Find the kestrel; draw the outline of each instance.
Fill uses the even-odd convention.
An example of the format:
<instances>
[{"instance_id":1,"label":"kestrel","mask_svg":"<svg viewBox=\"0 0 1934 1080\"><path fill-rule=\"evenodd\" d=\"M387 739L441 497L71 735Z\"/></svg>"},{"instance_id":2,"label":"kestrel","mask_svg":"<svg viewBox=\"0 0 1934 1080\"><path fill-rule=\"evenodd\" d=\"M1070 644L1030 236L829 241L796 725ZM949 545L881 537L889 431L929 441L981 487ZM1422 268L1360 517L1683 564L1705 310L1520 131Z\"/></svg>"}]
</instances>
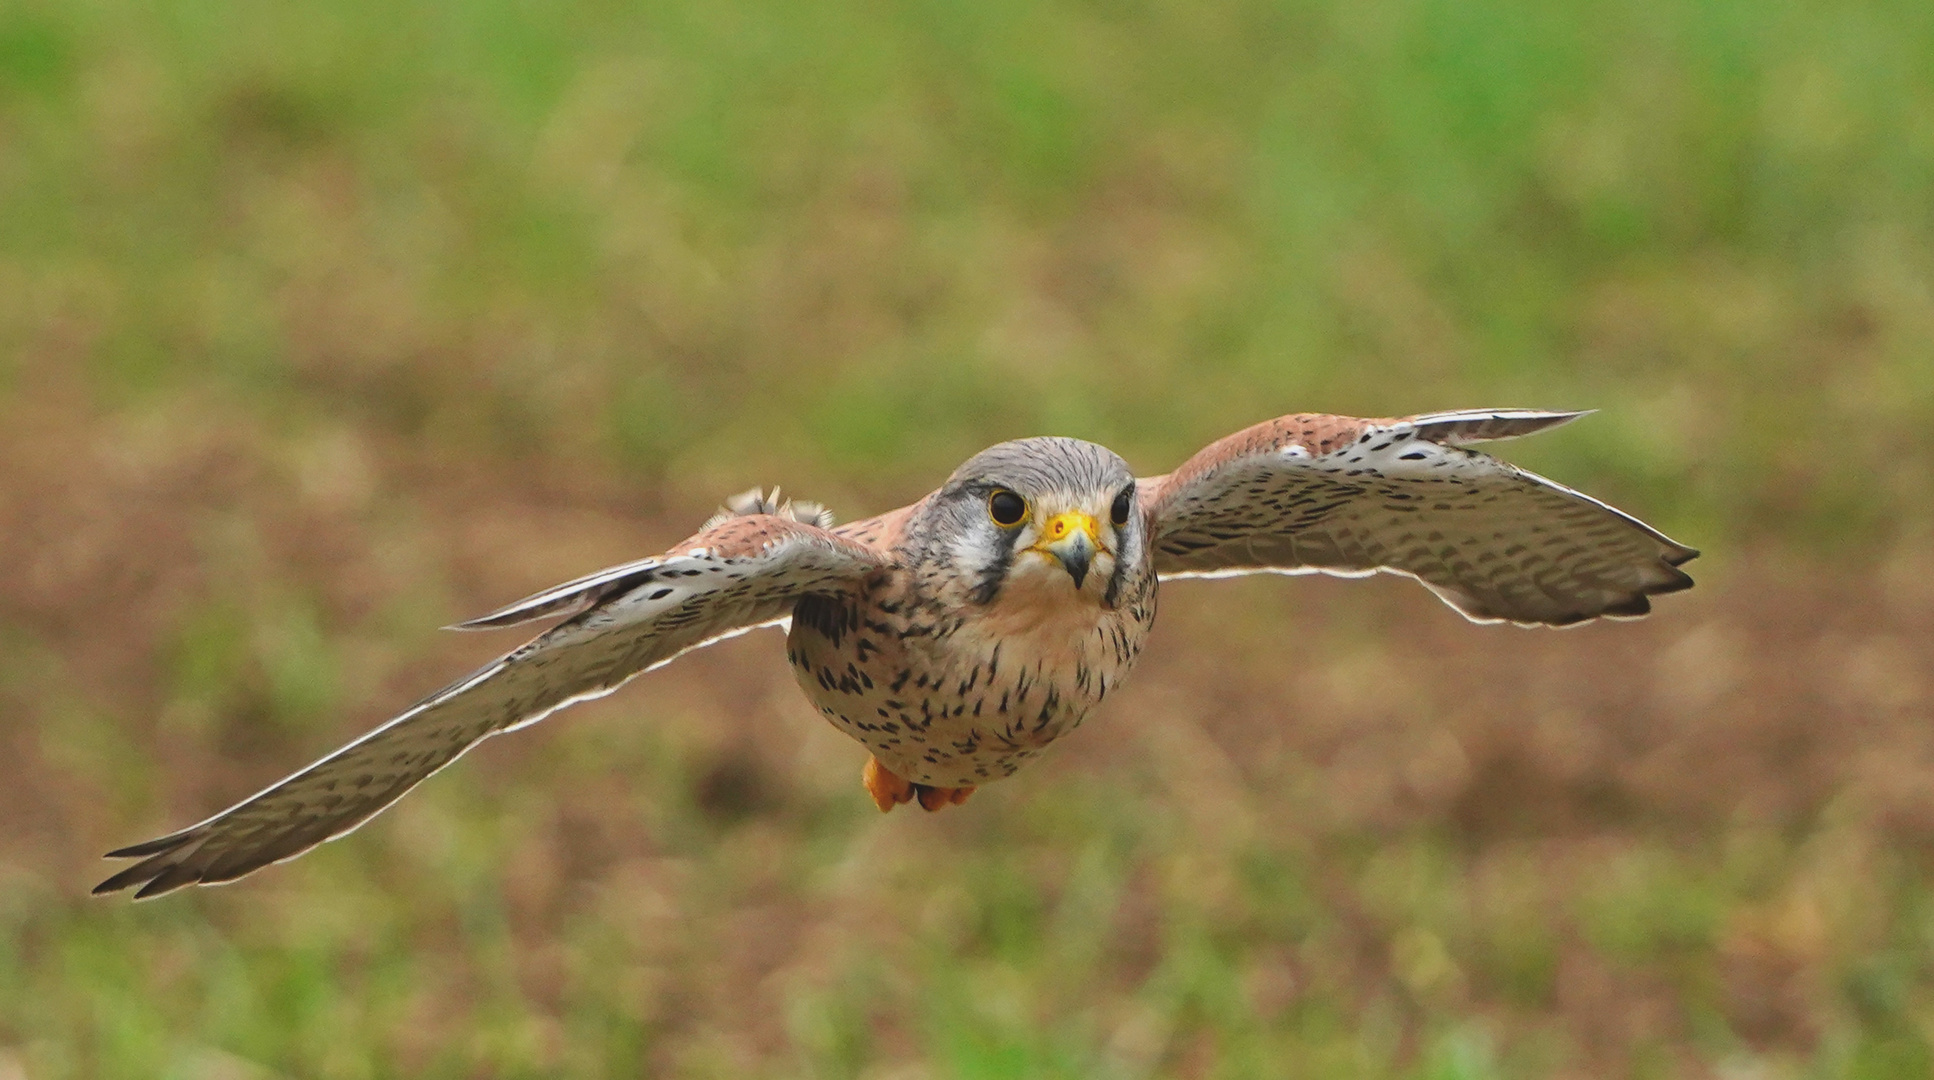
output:
<instances>
[{"instance_id":1,"label":"kestrel","mask_svg":"<svg viewBox=\"0 0 1934 1080\"><path fill-rule=\"evenodd\" d=\"M1130 672L1153 621L1161 581L1258 573L1412 576L1472 621L1557 626L1647 614L1651 596L1691 587L1680 568L1698 553L1611 506L1470 448L1470 444L1533 434L1583 414L1497 409L1378 419L1298 414L1264 422L1209 445L1168 475L1139 479L1115 452L1074 438L1044 437L1001 443L970 458L936 491L905 508L836 528L821 508L748 491L670 551L567 582L456 628L483 631L557 617L557 625L323 759L198 825L109 854L142 860L100 883L97 895L139 885L137 898L232 880L348 833L485 738L533 723L567 704L603 695L692 649L763 626L787 627L787 655L804 694L833 724L869 750L862 783L882 811L915 799L929 811L963 801L981 784L1008 776L1086 718Z\"/></svg>"}]
</instances>

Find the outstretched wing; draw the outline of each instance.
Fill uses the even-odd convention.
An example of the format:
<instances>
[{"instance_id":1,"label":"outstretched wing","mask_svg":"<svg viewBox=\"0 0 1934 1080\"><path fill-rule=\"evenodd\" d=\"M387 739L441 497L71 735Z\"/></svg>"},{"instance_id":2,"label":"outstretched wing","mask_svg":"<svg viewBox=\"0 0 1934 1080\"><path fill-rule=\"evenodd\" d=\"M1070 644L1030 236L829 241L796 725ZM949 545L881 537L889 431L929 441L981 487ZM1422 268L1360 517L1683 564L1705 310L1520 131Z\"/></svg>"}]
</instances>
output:
<instances>
[{"instance_id":1,"label":"outstretched wing","mask_svg":"<svg viewBox=\"0 0 1934 1080\"><path fill-rule=\"evenodd\" d=\"M1564 626L1600 617L1640 617L1650 610L1649 596L1687 589L1694 583L1679 567L1699 554L1604 503L1464 445L1531 434L1571 421L1583 414L1491 409L1382 420L1298 414L1264 422L1210 445L1167 476L1140 481L1143 503L1152 519L1156 569L1163 578L1318 572L1355 577L1381 571L1413 576L1472 621Z\"/></svg>"},{"instance_id":2,"label":"outstretched wing","mask_svg":"<svg viewBox=\"0 0 1934 1080\"><path fill-rule=\"evenodd\" d=\"M388 723L272 787L188 829L109 853L109 857L143 860L102 882L93 892L103 894L138 885L137 899L156 896L187 885L224 883L348 833L486 737L535 722L561 706L610 693L629 679L697 647L785 618L801 595L843 587L887 563L876 550L811 525L765 514L725 518L662 556L616 567L528 598L462 627L502 626L569 612L571 617L516 650L436 693Z\"/></svg>"}]
</instances>

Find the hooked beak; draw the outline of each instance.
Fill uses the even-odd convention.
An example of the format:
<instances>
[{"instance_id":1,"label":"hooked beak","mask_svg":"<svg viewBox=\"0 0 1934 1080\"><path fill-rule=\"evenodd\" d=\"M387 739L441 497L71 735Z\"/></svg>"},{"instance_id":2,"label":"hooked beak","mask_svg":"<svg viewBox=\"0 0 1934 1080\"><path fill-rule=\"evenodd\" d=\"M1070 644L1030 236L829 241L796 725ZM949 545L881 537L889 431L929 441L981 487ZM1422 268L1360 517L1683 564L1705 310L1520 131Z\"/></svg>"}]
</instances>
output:
<instances>
[{"instance_id":1,"label":"hooked beak","mask_svg":"<svg viewBox=\"0 0 1934 1080\"><path fill-rule=\"evenodd\" d=\"M1072 510L1052 516L1043 526L1041 539L1029 549L1054 557L1070 575L1077 590L1081 590L1096 553L1108 550L1101 540L1099 526L1092 516L1082 511Z\"/></svg>"}]
</instances>

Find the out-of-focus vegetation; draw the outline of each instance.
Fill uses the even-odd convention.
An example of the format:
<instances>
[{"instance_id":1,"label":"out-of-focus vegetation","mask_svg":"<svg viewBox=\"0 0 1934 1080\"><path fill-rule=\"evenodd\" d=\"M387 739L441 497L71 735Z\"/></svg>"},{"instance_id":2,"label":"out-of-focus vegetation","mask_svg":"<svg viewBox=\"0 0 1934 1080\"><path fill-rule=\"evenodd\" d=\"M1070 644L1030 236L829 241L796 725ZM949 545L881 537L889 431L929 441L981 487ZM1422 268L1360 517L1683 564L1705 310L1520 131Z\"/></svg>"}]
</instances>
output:
<instances>
[{"instance_id":1,"label":"out-of-focus vegetation","mask_svg":"<svg viewBox=\"0 0 1934 1080\"><path fill-rule=\"evenodd\" d=\"M1773 2L748 3L15 0L0 8L0 951L0 1077L743 1076L1927 1077L1934 1057L1934 4ZM137 906L84 899L101 851L201 817L332 747L509 641L437 637L431 627L682 537L723 494L774 480L856 517L916 497L968 453L1002 438L1049 431L1108 442L1150 474L1254 419L1301 409L1384 415L1477 405L1598 406L1600 416L1507 453L1638 512L1710 553L1652 621L1551 634L1469 626L1407 584L1268 580L1171 588L1153 650L1123 698L1045 763L945 814L878 816L858 789L859 752L804 707L767 636L724 644L467 759L352 838L236 886Z\"/></svg>"}]
</instances>

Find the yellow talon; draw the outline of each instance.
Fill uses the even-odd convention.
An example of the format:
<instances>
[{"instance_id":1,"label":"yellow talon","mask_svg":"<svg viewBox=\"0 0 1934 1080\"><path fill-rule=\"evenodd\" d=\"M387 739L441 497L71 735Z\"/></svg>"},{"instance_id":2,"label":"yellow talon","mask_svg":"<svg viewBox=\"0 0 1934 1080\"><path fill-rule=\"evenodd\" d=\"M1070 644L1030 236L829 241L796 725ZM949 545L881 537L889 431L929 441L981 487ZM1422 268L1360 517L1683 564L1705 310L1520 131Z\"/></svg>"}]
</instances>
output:
<instances>
[{"instance_id":1,"label":"yellow talon","mask_svg":"<svg viewBox=\"0 0 1934 1080\"><path fill-rule=\"evenodd\" d=\"M915 784L917 796L922 807L929 812L937 811L945 806L961 804L976 790L974 787L944 788Z\"/></svg>"},{"instance_id":2,"label":"yellow talon","mask_svg":"<svg viewBox=\"0 0 1934 1080\"><path fill-rule=\"evenodd\" d=\"M882 813L890 812L894 806L912 800L915 796L915 786L883 766L876 757L869 755L862 772L863 784Z\"/></svg>"},{"instance_id":3,"label":"yellow talon","mask_svg":"<svg viewBox=\"0 0 1934 1080\"><path fill-rule=\"evenodd\" d=\"M961 804L975 791L976 787L945 788L910 782L894 773L878 761L876 757L870 755L862 770L863 785L881 812L889 812L897 805L917 800L921 806L929 812L936 811L945 806Z\"/></svg>"}]
</instances>

